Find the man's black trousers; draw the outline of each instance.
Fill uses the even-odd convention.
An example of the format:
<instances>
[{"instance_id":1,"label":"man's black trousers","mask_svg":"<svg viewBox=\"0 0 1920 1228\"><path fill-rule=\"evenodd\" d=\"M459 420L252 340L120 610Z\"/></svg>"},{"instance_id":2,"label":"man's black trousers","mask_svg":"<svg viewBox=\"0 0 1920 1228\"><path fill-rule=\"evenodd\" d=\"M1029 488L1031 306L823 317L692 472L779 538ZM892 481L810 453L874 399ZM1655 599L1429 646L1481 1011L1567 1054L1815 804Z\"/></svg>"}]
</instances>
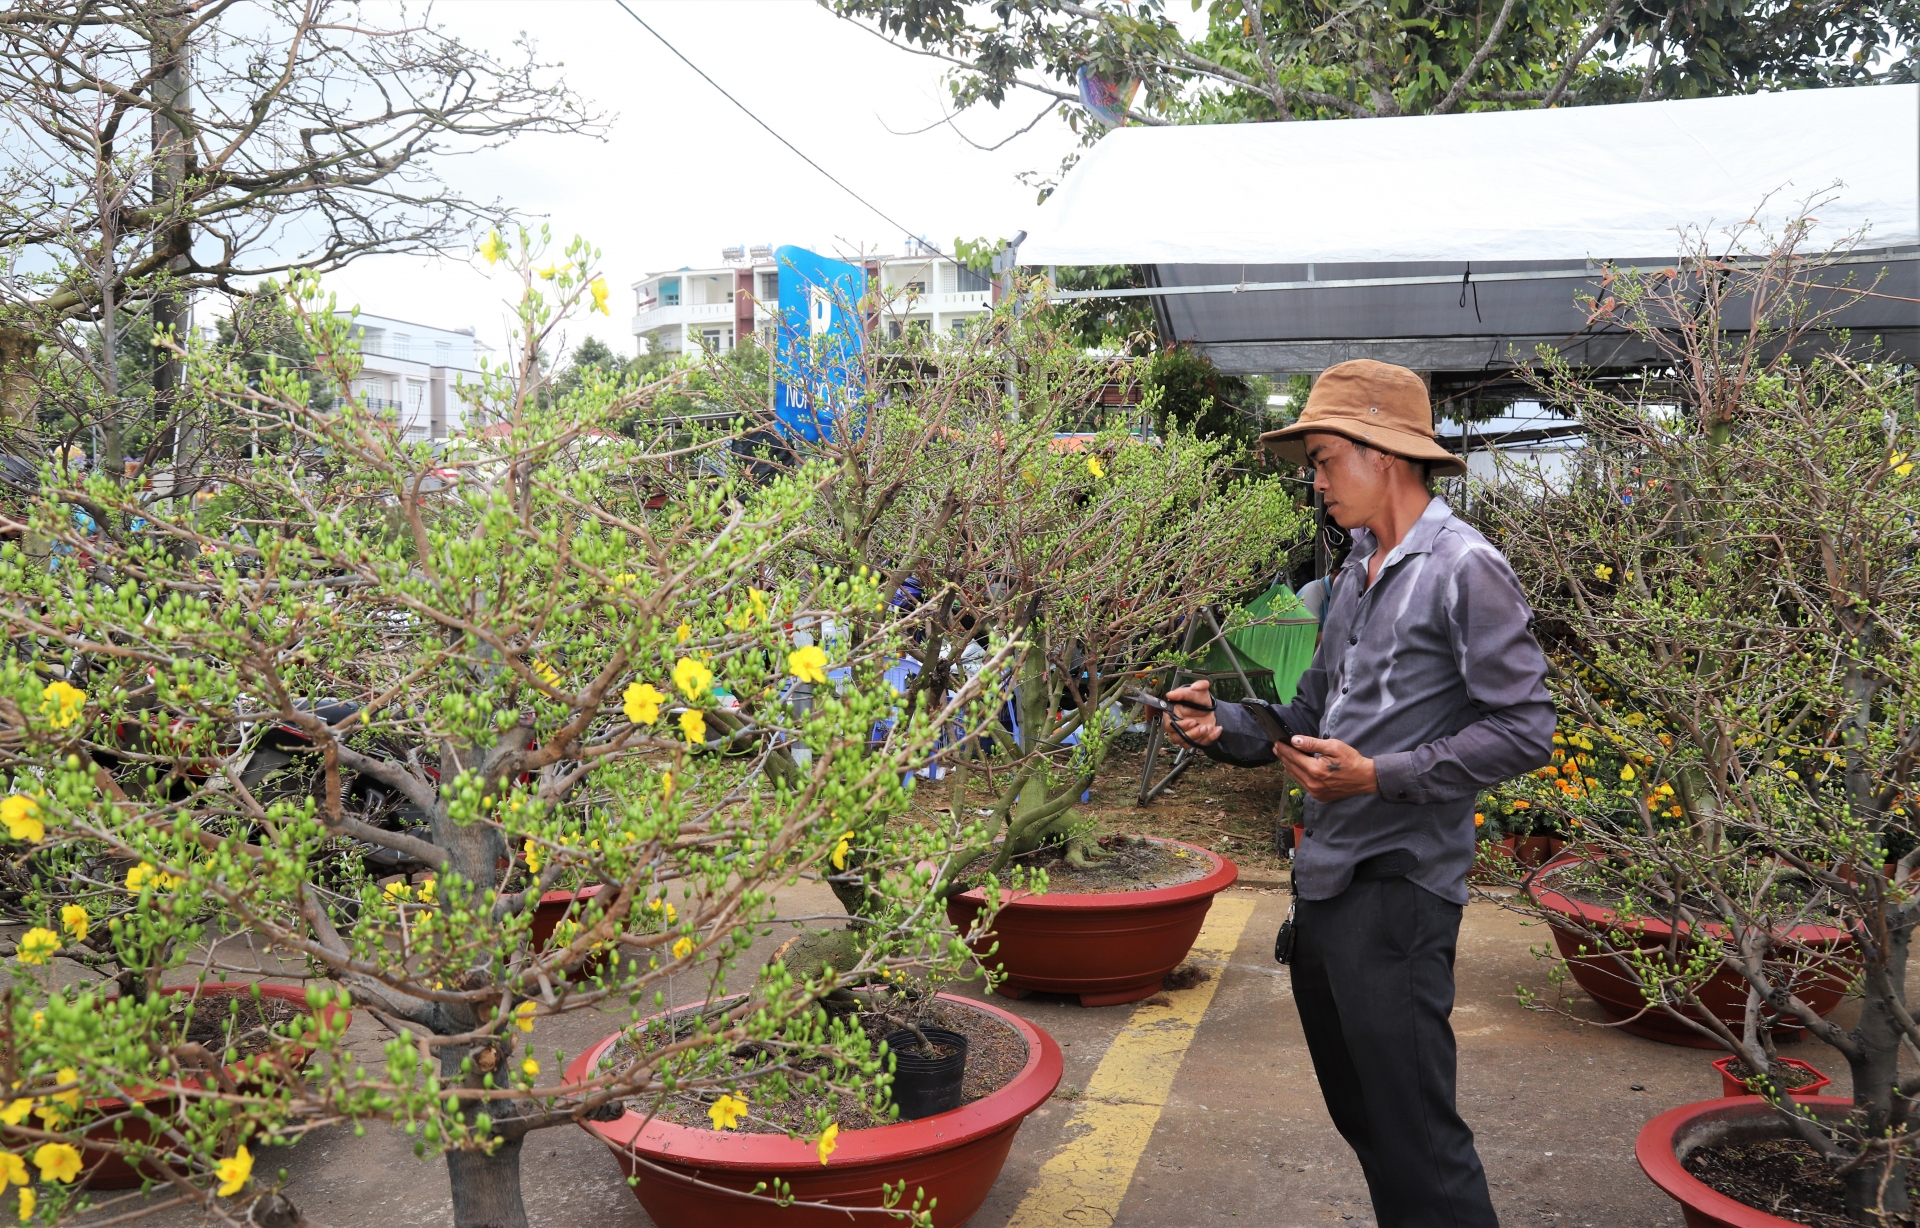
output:
<instances>
[{"instance_id":1,"label":"man's black trousers","mask_svg":"<svg viewBox=\"0 0 1920 1228\"><path fill-rule=\"evenodd\" d=\"M1361 1161L1380 1228L1496 1228L1497 1222L1471 1132L1456 1110L1456 1047L1449 1020L1454 998L1453 964L1462 909L1401 877L1355 883L1332 900L1297 902L1293 992L1325 1102L1336 1126Z\"/></svg>"}]
</instances>

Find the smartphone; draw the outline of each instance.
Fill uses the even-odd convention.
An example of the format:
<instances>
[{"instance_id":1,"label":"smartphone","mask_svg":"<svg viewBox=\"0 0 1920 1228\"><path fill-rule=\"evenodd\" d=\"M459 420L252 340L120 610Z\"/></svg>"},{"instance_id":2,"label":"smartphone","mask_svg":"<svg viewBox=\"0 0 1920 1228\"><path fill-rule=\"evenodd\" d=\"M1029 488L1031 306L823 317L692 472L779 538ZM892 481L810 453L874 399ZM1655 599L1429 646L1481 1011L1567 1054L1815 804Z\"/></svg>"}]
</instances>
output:
<instances>
[{"instance_id":1,"label":"smartphone","mask_svg":"<svg viewBox=\"0 0 1920 1228\"><path fill-rule=\"evenodd\" d=\"M1290 745L1295 733L1282 717L1278 708L1259 699L1250 699L1242 702L1242 707L1260 728L1262 733L1272 742Z\"/></svg>"}]
</instances>

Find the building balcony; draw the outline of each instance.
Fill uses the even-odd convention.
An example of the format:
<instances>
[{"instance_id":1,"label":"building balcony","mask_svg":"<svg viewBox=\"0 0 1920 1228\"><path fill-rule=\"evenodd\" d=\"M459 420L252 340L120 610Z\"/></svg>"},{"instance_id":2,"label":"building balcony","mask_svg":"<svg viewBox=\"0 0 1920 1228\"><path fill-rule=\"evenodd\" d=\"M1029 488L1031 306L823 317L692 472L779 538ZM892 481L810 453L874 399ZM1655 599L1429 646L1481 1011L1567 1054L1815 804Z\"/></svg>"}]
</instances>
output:
<instances>
[{"instance_id":1,"label":"building balcony","mask_svg":"<svg viewBox=\"0 0 1920 1228\"><path fill-rule=\"evenodd\" d=\"M630 332L637 334L651 333L664 328L713 322L730 322L734 317L734 303L723 302L710 304L691 304L657 305L638 312L633 318Z\"/></svg>"}]
</instances>

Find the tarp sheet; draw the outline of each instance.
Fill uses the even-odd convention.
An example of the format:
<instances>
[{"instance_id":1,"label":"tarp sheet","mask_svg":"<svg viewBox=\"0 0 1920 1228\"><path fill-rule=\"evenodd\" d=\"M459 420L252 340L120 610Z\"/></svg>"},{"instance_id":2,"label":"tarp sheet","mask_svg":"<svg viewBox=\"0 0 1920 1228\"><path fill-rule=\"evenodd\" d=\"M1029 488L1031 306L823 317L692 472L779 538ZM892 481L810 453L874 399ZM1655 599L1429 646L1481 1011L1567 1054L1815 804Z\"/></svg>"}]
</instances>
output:
<instances>
[{"instance_id":1,"label":"tarp sheet","mask_svg":"<svg viewBox=\"0 0 1920 1228\"><path fill-rule=\"evenodd\" d=\"M1840 246L1864 231L1864 248L1900 247L1920 242L1920 84L1792 91L1725 98L1420 117L1117 129L1091 148L1032 219L1018 258L1022 264L1276 265L1443 261L1477 262L1667 259L1680 248L1678 228L1720 229L1753 218L1775 229L1809 200L1820 201L1806 250Z\"/></svg>"}]
</instances>

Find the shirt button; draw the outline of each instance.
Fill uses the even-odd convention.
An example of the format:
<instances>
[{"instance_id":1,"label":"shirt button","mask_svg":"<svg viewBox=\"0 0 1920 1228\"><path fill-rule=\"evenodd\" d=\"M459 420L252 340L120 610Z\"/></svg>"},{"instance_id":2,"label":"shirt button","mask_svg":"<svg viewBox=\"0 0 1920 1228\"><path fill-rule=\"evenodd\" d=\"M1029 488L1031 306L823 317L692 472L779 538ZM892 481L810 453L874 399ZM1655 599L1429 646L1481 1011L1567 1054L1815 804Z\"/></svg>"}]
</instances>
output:
<instances>
[{"instance_id":1,"label":"shirt button","mask_svg":"<svg viewBox=\"0 0 1920 1228\"><path fill-rule=\"evenodd\" d=\"M1350 692L1350 684L1343 684L1342 691L1343 694Z\"/></svg>"},{"instance_id":2,"label":"shirt button","mask_svg":"<svg viewBox=\"0 0 1920 1228\"><path fill-rule=\"evenodd\" d=\"M1311 828L1306 828L1303 833L1305 837L1312 837L1314 833Z\"/></svg>"},{"instance_id":3,"label":"shirt button","mask_svg":"<svg viewBox=\"0 0 1920 1228\"><path fill-rule=\"evenodd\" d=\"M1404 790L1400 791L1398 796L1404 800L1408 795L1407 791Z\"/></svg>"},{"instance_id":4,"label":"shirt button","mask_svg":"<svg viewBox=\"0 0 1920 1228\"><path fill-rule=\"evenodd\" d=\"M1357 645L1357 636L1350 636L1348 642L1349 646Z\"/></svg>"}]
</instances>

